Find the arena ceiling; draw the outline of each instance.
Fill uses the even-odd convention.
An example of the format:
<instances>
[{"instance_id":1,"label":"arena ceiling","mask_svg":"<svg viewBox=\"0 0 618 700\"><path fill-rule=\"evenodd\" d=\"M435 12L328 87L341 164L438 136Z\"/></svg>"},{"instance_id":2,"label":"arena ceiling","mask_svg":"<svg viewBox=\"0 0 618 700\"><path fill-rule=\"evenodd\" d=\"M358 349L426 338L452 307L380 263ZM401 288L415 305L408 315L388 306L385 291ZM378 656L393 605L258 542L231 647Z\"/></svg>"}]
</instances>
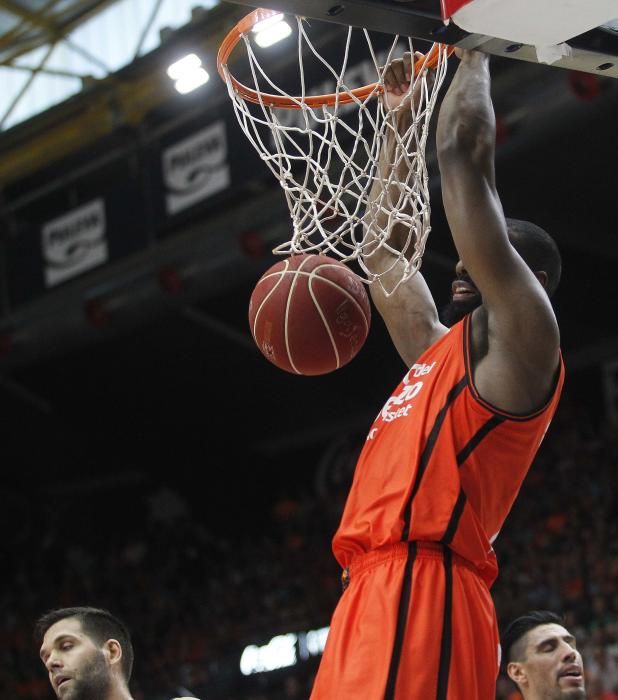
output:
<instances>
[{"instance_id":1,"label":"arena ceiling","mask_svg":"<svg viewBox=\"0 0 618 700\"><path fill-rule=\"evenodd\" d=\"M46 0L4 0L0 4L0 74L4 87L4 100L0 114L0 129L4 130L29 118L107 78L140 56L158 47L163 36L187 23L199 13L217 4L218 0L204 0L200 3L187 0Z\"/></svg>"},{"instance_id":2,"label":"arena ceiling","mask_svg":"<svg viewBox=\"0 0 618 700\"><path fill-rule=\"evenodd\" d=\"M83 23L105 7L111 4L116 0L49 0L45 3L38 0L3 0L0 4L0 65L10 65L17 58L24 54L42 46L47 46L63 39L76 27Z\"/></svg>"}]
</instances>

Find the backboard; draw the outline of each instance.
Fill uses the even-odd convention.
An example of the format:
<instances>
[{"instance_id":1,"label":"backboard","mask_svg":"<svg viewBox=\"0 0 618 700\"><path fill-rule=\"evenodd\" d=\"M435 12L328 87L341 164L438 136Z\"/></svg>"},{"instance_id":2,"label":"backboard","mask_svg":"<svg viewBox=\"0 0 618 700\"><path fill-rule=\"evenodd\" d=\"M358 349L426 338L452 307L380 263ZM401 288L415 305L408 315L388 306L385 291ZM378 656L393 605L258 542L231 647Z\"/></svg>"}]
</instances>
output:
<instances>
[{"instance_id":1,"label":"backboard","mask_svg":"<svg viewBox=\"0 0 618 700\"><path fill-rule=\"evenodd\" d=\"M501 12L500 3L487 0L261 0L232 0L252 8L260 6L291 14L393 34L407 35L433 42L439 42L531 62L544 63L563 68L618 78L618 20L615 0L588 0L584 3L569 3L564 0L504 0L503 23L507 31L501 31L490 15L497 8ZM567 16L570 8L586 7L585 14L576 9L572 18ZM539 30L526 32L526 28Z\"/></svg>"}]
</instances>

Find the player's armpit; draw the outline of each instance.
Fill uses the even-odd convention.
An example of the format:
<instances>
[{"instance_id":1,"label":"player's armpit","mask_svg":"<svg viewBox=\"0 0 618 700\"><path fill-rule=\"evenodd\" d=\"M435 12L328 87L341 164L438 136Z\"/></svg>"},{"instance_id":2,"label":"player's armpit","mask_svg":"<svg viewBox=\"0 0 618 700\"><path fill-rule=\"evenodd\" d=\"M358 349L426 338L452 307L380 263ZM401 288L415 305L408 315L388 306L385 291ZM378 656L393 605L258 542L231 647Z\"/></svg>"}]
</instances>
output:
<instances>
[{"instance_id":1,"label":"player's armpit","mask_svg":"<svg viewBox=\"0 0 618 700\"><path fill-rule=\"evenodd\" d=\"M497 316L487 318L489 329L487 333L487 353L473 365L473 382L478 395L486 402L500 411L519 416L528 416L542 409L550 399L555 389L560 366L559 337L549 338L544 335L544 329L536 325L530 318L522 320L518 333L515 327L506 332L500 326L505 320Z\"/></svg>"}]
</instances>

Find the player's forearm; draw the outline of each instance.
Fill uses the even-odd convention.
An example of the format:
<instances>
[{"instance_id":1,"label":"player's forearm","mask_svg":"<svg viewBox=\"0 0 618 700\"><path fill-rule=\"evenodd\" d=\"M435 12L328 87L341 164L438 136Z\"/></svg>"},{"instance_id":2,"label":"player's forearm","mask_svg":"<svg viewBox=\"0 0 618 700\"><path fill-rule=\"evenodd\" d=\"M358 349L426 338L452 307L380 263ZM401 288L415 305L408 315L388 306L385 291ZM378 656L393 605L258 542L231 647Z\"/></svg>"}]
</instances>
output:
<instances>
[{"instance_id":1,"label":"player's forearm","mask_svg":"<svg viewBox=\"0 0 618 700\"><path fill-rule=\"evenodd\" d=\"M410 176L409 165L406 159L401 156L401 145L392 131L388 130L383 143L373 183L369 193L368 206L374 220L376 231L389 231L389 245L398 250L402 250L409 235L409 227L393 222L392 212L406 213L399 200L402 196L402 190L401 183L405 183ZM409 105L401 109L396 117L395 124L400 137L404 136L412 124L412 114Z\"/></svg>"},{"instance_id":2,"label":"player's forearm","mask_svg":"<svg viewBox=\"0 0 618 700\"><path fill-rule=\"evenodd\" d=\"M461 63L445 96L439 114L437 129L437 149L441 167L455 161L464 161L482 171L493 179L493 169L495 134L495 117L490 96L490 80L488 56L479 52L464 52Z\"/></svg>"},{"instance_id":3,"label":"player's forearm","mask_svg":"<svg viewBox=\"0 0 618 700\"><path fill-rule=\"evenodd\" d=\"M460 258L483 296L485 303L493 303L496 292L507 278L520 269L514 262L514 255L508 239L506 223L495 184L494 165L495 135L495 120L490 95L490 81L488 59L485 55L475 52L465 52L460 65L441 107L438 122L437 147L442 187L442 197L449 226Z\"/></svg>"},{"instance_id":4,"label":"player's forearm","mask_svg":"<svg viewBox=\"0 0 618 700\"><path fill-rule=\"evenodd\" d=\"M399 150L397 137L392 129L387 129L383 142L378 163L373 185L370 192L370 201L375 200L387 186L390 194L394 196L398 191L397 184L405 180L408 173L408 168L404 159L400 157L401 143ZM404 105L395 117L393 126L397 128L398 136L402 139L412 124L412 113L409 105Z\"/></svg>"}]
</instances>

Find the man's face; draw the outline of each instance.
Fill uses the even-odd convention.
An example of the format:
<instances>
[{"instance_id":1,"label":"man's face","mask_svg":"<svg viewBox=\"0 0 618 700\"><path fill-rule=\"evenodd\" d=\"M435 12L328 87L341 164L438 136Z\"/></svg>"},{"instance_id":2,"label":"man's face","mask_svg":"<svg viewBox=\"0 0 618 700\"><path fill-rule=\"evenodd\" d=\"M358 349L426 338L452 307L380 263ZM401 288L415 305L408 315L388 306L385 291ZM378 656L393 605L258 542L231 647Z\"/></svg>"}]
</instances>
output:
<instances>
[{"instance_id":1,"label":"man's face","mask_svg":"<svg viewBox=\"0 0 618 700\"><path fill-rule=\"evenodd\" d=\"M81 622L75 618L67 618L52 625L45 634L40 652L41 658L48 672L52 687L59 700L103 700L111 687L111 675L105 654L82 630Z\"/></svg>"},{"instance_id":2,"label":"man's face","mask_svg":"<svg viewBox=\"0 0 618 700\"><path fill-rule=\"evenodd\" d=\"M508 669L510 677L519 685L526 700L585 700L586 696L584 682L582 658L576 647L574 638L562 625L551 623L538 626L526 634L525 641L525 651L522 661L510 663Z\"/></svg>"},{"instance_id":3,"label":"man's face","mask_svg":"<svg viewBox=\"0 0 618 700\"><path fill-rule=\"evenodd\" d=\"M482 299L480 293L467 273L460 260L456 267L456 278L452 284L451 298L449 302L442 310L440 314L441 321L448 327L452 326L482 304Z\"/></svg>"}]
</instances>

